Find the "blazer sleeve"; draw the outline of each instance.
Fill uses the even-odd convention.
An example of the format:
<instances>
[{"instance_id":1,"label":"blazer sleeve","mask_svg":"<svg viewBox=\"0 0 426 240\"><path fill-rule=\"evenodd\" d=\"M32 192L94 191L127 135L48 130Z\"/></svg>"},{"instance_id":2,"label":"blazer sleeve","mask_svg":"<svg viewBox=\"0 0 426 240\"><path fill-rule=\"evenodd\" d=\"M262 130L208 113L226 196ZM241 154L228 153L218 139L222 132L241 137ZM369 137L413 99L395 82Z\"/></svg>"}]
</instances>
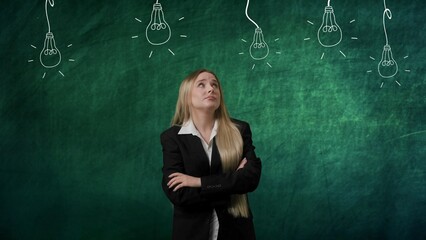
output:
<instances>
[{"instance_id":1,"label":"blazer sleeve","mask_svg":"<svg viewBox=\"0 0 426 240\"><path fill-rule=\"evenodd\" d=\"M168 176L173 173L179 172L185 174L185 167L183 163L182 156L179 147L178 141L176 136L177 134L170 131L165 131L167 132L162 133L160 137L162 146L163 158L163 166L162 170L163 174L162 181L162 188L164 192L170 201L175 205L183 207L213 207L223 205L227 203L229 199L222 196L211 196L213 197L206 196L201 195L201 188L184 187L179 189L175 192L167 186L169 180Z\"/></svg>"},{"instance_id":2,"label":"blazer sleeve","mask_svg":"<svg viewBox=\"0 0 426 240\"><path fill-rule=\"evenodd\" d=\"M247 158L247 163L243 168L231 173L225 173L201 177L201 194L206 196L220 194L242 194L254 191L258 186L260 179L262 166L261 161L255 154L255 148L252 143L252 133L249 124L244 122L238 122L243 140L243 158Z\"/></svg>"}]
</instances>

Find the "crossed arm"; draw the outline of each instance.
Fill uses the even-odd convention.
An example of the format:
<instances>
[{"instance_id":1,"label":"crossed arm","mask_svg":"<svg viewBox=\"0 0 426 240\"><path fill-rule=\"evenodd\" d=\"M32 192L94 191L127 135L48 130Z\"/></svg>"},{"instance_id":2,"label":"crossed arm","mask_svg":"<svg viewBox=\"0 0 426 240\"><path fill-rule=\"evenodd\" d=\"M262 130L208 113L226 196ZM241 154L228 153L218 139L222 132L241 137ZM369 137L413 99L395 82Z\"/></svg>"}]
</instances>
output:
<instances>
[{"instance_id":1,"label":"crossed arm","mask_svg":"<svg viewBox=\"0 0 426 240\"><path fill-rule=\"evenodd\" d=\"M243 158L235 172L215 174L202 176L191 176L186 172L178 138L176 137L176 133L170 132L161 136L161 141L163 148L163 178L162 182L163 190L173 204L183 206L198 206L222 204L232 194L240 194L250 192L256 189L260 179L261 171L261 162L254 152L254 146L252 145L251 132L249 125L245 123L241 125L241 132L243 140Z\"/></svg>"},{"instance_id":2,"label":"crossed arm","mask_svg":"<svg viewBox=\"0 0 426 240\"><path fill-rule=\"evenodd\" d=\"M195 177L185 174L177 172L168 176L170 180L167 184L168 187L174 191L174 192L183 187L193 187L200 188L201 186L201 178L197 177ZM243 158L245 159L242 159L236 171L243 168L247 162L247 158Z\"/></svg>"}]
</instances>

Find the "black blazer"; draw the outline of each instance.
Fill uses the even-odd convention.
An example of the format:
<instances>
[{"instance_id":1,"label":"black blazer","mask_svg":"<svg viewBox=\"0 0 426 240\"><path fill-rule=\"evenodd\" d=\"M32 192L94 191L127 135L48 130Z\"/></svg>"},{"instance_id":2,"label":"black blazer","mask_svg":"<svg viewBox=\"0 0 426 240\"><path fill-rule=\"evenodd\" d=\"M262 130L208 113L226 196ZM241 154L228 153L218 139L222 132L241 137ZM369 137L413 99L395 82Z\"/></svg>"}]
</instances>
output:
<instances>
[{"instance_id":1,"label":"black blazer","mask_svg":"<svg viewBox=\"0 0 426 240\"><path fill-rule=\"evenodd\" d=\"M254 152L255 148L252 144L251 131L248 123L232 119L241 132L243 143L243 155L248 161L244 168L231 173L223 173L219 153L214 139L212 151L211 168L200 138L191 134L178 134L181 126L174 126L161 133L161 141L163 152L163 169L162 189L174 206L173 225L173 231L172 235L174 240L209 240L210 221L213 208L217 212L219 223L219 231L218 240L246 240L255 239L254 229L251 212L249 218L235 218L227 212L231 194L241 194L254 191L258 185L261 173L261 162ZM169 175L178 172L201 178L201 188L182 188L175 192L168 188L167 184Z\"/></svg>"}]
</instances>

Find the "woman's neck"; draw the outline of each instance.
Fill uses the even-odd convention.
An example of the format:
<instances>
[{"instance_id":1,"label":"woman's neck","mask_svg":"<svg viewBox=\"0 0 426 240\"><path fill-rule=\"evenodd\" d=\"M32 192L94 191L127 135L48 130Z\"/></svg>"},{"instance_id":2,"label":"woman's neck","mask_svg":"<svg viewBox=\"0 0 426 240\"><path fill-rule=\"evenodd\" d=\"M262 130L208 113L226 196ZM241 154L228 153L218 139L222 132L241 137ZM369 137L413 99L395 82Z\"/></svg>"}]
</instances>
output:
<instances>
[{"instance_id":1,"label":"woman's neck","mask_svg":"<svg viewBox=\"0 0 426 240\"><path fill-rule=\"evenodd\" d=\"M197 129L201 134L204 140L208 143L209 143L211 133L215 122L214 113L204 113L197 112L199 113L192 113L192 120L194 124Z\"/></svg>"}]
</instances>

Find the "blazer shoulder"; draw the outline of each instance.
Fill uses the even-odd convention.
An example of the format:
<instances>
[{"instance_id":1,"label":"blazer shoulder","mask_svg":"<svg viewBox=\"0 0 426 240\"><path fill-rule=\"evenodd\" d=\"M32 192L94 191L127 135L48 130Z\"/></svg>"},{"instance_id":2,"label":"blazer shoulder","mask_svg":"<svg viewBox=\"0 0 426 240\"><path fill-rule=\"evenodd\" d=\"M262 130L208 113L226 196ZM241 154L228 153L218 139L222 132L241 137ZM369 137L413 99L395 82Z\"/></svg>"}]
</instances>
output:
<instances>
[{"instance_id":1,"label":"blazer shoulder","mask_svg":"<svg viewBox=\"0 0 426 240\"><path fill-rule=\"evenodd\" d=\"M163 139L165 137L172 137L177 136L179 131L182 128L179 126L175 126L177 125L173 126L165 130L160 134L160 138Z\"/></svg>"},{"instance_id":2,"label":"blazer shoulder","mask_svg":"<svg viewBox=\"0 0 426 240\"><path fill-rule=\"evenodd\" d=\"M242 131L248 127L249 127L249 123L245 121L237 119L231 118L231 120L237 127L240 131Z\"/></svg>"}]
</instances>

